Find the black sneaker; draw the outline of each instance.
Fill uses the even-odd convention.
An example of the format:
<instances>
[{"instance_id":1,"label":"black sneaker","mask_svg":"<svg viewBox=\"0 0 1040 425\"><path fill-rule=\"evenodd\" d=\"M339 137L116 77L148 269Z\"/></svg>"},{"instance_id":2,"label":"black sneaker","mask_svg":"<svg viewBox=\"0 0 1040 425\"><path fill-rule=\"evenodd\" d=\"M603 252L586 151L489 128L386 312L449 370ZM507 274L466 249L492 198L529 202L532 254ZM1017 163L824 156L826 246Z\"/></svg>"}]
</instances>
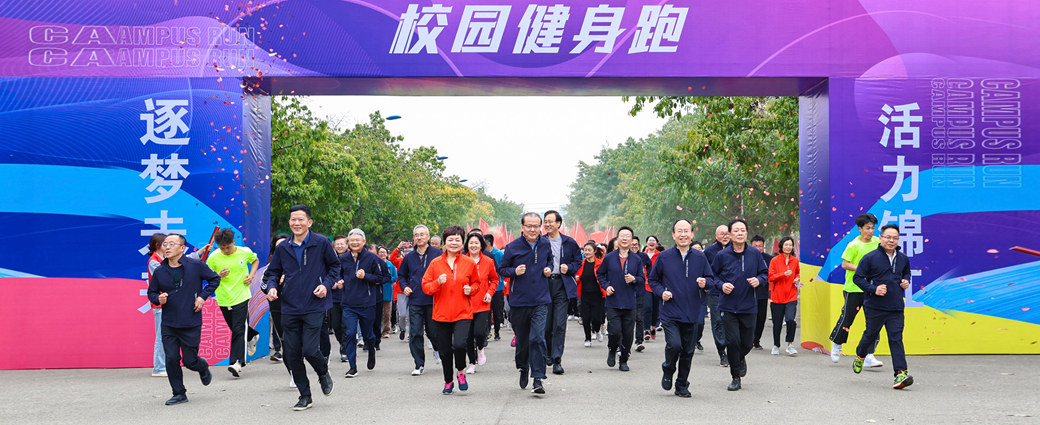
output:
<instances>
[{"instance_id":1,"label":"black sneaker","mask_svg":"<svg viewBox=\"0 0 1040 425\"><path fill-rule=\"evenodd\" d=\"M636 352L640 352L644 351L645 348L643 344L638 344L635 349Z\"/></svg>"},{"instance_id":2,"label":"black sneaker","mask_svg":"<svg viewBox=\"0 0 1040 425\"><path fill-rule=\"evenodd\" d=\"M167 406L185 403L189 401L185 394L179 394L175 395L165 402Z\"/></svg>"},{"instance_id":3,"label":"black sneaker","mask_svg":"<svg viewBox=\"0 0 1040 425\"><path fill-rule=\"evenodd\" d=\"M721 353L723 354L720 354L720 366L723 367L729 367L729 364L727 356L725 353Z\"/></svg>"},{"instance_id":4,"label":"black sneaker","mask_svg":"<svg viewBox=\"0 0 1040 425\"><path fill-rule=\"evenodd\" d=\"M533 384L532 393L539 394L545 394L545 390L542 384L542 383L541 379L535 379Z\"/></svg>"},{"instance_id":5,"label":"black sneaker","mask_svg":"<svg viewBox=\"0 0 1040 425\"><path fill-rule=\"evenodd\" d=\"M765 349L758 343L755 343L757 344L754 344L753 349L757 350L761 350Z\"/></svg>"},{"instance_id":6,"label":"black sneaker","mask_svg":"<svg viewBox=\"0 0 1040 425\"><path fill-rule=\"evenodd\" d=\"M277 351L276 351L270 356L270 360L276 362L281 362L282 360L282 356L281 352Z\"/></svg>"},{"instance_id":7,"label":"black sneaker","mask_svg":"<svg viewBox=\"0 0 1040 425\"><path fill-rule=\"evenodd\" d=\"M689 398L693 395L686 389L684 389L676 388L674 392L675 395L684 398Z\"/></svg>"},{"instance_id":8,"label":"black sneaker","mask_svg":"<svg viewBox=\"0 0 1040 425\"><path fill-rule=\"evenodd\" d=\"M211 383L212 379L212 375L209 368L207 366L206 369L202 372L200 372L200 377L201 381L204 386L208 386ZM207 361L205 359L201 359L202 363Z\"/></svg>"},{"instance_id":9,"label":"black sneaker","mask_svg":"<svg viewBox=\"0 0 1040 425\"><path fill-rule=\"evenodd\" d=\"M740 378L733 378L732 382L731 383L727 388L728 391L736 391L741 389L741 382Z\"/></svg>"},{"instance_id":10,"label":"black sneaker","mask_svg":"<svg viewBox=\"0 0 1040 425\"><path fill-rule=\"evenodd\" d=\"M704 349L703 345L699 342L697 343L696 344L696 349L699 351L703 351Z\"/></svg>"},{"instance_id":11,"label":"black sneaker","mask_svg":"<svg viewBox=\"0 0 1040 425\"><path fill-rule=\"evenodd\" d=\"M674 376L662 366L663 372L663 376L661 381L661 385L664 390L671 390L673 385L672 381Z\"/></svg>"},{"instance_id":12,"label":"black sneaker","mask_svg":"<svg viewBox=\"0 0 1040 425\"><path fill-rule=\"evenodd\" d=\"M310 396L300 396L298 402L291 408L295 411L300 411L305 410L313 406L312 400Z\"/></svg>"},{"instance_id":13,"label":"black sneaker","mask_svg":"<svg viewBox=\"0 0 1040 425\"><path fill-rule=\"evenodd\" d=\"M616 352L612 350L611 350L609 351L608 352L607 363L608 367L613 367L615 366L616 358Z\"/></svg>"},{"instance_id":14,"label":"black sneaker","mask_svg":"<svg viewBox=\"0 0 1040 425\"><path fill-rule=\"evenodd\" d=\"M375 350L368 350L368 355L367 368L370 370L374 369L376 362Z\"/></svg>"},{"instance_id":15,"label":"black sneaker","mask_svg":"<svg viewBox=\"0 0 1040 425\"><path fill-rule=\"evenodd\" d=\"M500 335L496 334L494 337L494 341L498 341L502 339L501 338Z\"/></svg>"},{"instance_id":16,"label":"black sneaker","mask_svg":"<svg viewBox=\"0 0 1040 425\"><path fill-rule=\"evenodd\" d=\"M742 359L738 371L739 376L742 377L746 376L747 369L746 360L747 359Z\"/></svg>"},{"instance_id":17,"label":"black sneaker","mask_svg":"<svg viewBox=\"0 0 1040 425\"><path fill-rule=\"evenodd\" d=\"M565 373L564 369L561 364L561 363L557 362L553 364L553 366L552 373L556 375L562 375Z\"/></svg>"},{"instance_id":18,"label":"black sneaker","mask_svg":"<svg viewBox=\"0 0 1040 425\"><path fill-rule=\"evenodd\" d=\"M630 370L629 366L627 365L627 361L621 361L618 366L619 371L626 372Z\"/></svg>"},{"instance_id":19,"label":"black sneaker","mask_svg":"<svg viewBox=\"0 0 1040 425\"><path fill-rule=\"evenodd\" d=\"M330 375L331 374L327 373L318 377L318 380L322 391L325 396L330 396L333 390L333 380Z\"/></svg>"},{"instance_id":20,"label":"black sneaker","mask_svg":"<svg viewBox=\"0 0 1040 425\"><path fill-rule=\"evenodd\" d=\"M519 372L520 372L519 385L521 389L525 389L528 385L529 381L529 373L527 369L520 369Z\"/></svg>"},{"instance_id":21,"label":"black sneaker","mask_svg":"<svg viewBox=\"0 0 1040 425\"><path fill-rule=\"evenodd\" d=\"M402 329L399 333L399 338L402 342L404 340L406 336L406 332L403 330Z\"/></svg>"},{"instance_id":22,"label":"black sneaker","mask_svg":"<svg viewBox=\"0 0 1040 425\"><path fill-rule=\"evenodd\" d=\"M358 372L356 368L353 367L347 371L345 375L346 378L353 378L357 376Z\"/></svg>"}]
</instances>

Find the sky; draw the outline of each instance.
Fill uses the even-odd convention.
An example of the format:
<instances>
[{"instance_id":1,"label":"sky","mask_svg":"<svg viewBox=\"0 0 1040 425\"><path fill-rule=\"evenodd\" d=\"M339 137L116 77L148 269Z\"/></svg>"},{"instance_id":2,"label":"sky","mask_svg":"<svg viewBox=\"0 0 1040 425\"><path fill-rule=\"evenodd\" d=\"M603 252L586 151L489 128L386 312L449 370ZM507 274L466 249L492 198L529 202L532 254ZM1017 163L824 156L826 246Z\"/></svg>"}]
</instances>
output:
<instances>
[{"instance_id":1,"label":"sky","mask_svg":"<svg viewBox=\"0 0 1040 425\"><path fill-rule=\"evenodd\" d=\"M372 96L310 96L304 101L319 116L346 128L368 121L369 113L379 110L383 117L398 115L402 118L384 123L392 134L404 136L403 147L433 146L445 157L446 173L469 181L462 184L473 186L484 183L488 194L523 204L527 210L539 212L566 206L571 184L577 175L579 161L594 163L596 154L605 146L614 147L630 138L645 138L662 127L666 121L645 110L633 118L627 113L633 103L623 103L620 97L467 97L457 96L433 97Z\"/></svg>"}]
</instances>

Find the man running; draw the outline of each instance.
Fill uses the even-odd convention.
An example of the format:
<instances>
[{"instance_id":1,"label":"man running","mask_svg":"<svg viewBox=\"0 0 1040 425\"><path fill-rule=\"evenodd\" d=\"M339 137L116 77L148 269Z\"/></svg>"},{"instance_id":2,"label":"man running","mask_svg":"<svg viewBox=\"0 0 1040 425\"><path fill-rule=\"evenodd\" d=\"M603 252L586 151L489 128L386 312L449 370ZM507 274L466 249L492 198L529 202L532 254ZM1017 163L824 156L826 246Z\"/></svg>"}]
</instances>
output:
<instances>
[{"instance_id":1,"label":"man running","mask_svg":"<svg viewBox=\"0 0 1040 425\"><path fill-rule=\"evenodd\" d=\"M548 310L552 300L549 288L548 278L551 274L554 261L549 241L541 235L542 220L538 213L524 213L521 219L522 235L506 246L499 270L500 275L510 278L510 320L516 336L515 355L515 364L520 373L519 386L525 390L531 377L535 380L531 392L539 395L546 393L541 380L546 379L546 350L545 333Z\"/></svg>"},{"instance_id":2,"label":"man running","mask_svg":"<svg viewBox=\"0 0 1040 425\"><path fill-rule=\"evenodd\" d=\"M240 376L242 368L247 362L247 355L255 354L259 333L249 325L248 303L252 295L250 285L258 268L258 257L248 247L235 247L235 233L231 228L220 229L214 239L220 249L208 257L205 263L221 277L221 283L215 292L217 303L231 332L230 351L228 371L236 378Z\"/></svg>"},{"instance_id":3,"label":"man running","mask_svg":"<svg viewBox=\"0 0 1040 425\"><path fill-rule=\"evenodd\" d=\"M863 256L877 249L881 240L873 236L878 219L873 214L867 213L858 216L855 221L860 234L861 235L848 244L842 255L842 268L846 270L843 290L844 300L842 311L830 336L832 343L830 355L833 362L839 363L843 345L847 342L849 331L862 307L865 295L861 289L855 284L853 279L858 264ZM870 347L865 358L864 367L882 367L883 363L874 357L874 347Z\"/></svg>"},{"instance_id":4,"label":"man running","mask_svg":"<svg viewBox=\"0 0 1040 425\"><path fill-rule=\"evenodd\" d=\"M549 286L552 302L548 312L546 328L546 350L547 354L546 363L552 365L552 372L557 375L561 375L565 373L562 362L567 325L569 301L577 296L575 275L581 264L581 253L579 247L574 239L559 232L563 222L562 214L554 210L545 212L543 223L553 256L552 270L549 279Z\"/></svg>"}]
</instances>

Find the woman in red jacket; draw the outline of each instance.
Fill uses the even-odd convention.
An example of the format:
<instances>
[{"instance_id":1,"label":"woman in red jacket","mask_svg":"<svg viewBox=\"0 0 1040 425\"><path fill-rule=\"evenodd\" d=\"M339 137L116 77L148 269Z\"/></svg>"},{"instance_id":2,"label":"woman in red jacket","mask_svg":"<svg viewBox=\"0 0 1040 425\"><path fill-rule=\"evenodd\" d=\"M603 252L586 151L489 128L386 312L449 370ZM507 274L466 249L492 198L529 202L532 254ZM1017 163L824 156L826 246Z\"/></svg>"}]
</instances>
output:
<instances>
[{"instance_id":1,"label":"woman in red jacket","mask_svg":"<svg viewBox=\"0 0 1040 425\"><path fill-rule=\"evenodd\" d=\"M603 338L601 329L605 316L604 302L605 292L597 281L596 272L602 261L603 256L601 251L597 249L595 242L589 241L583 247L584 259L576 275L578 293L580 298L580 312L585 333L585 347L591 347L591 341L594 335L597 341L602 342Z\"/></svg>"},{"instance_id":2,"label":"woman in red jacket","mask_svg":"<svg viewBox=\"0 0 1040 425\"><path fill-rule=\"evenodd\" d=\"M794 246L793 239L788 236L781 239L779 243L782 252L770 262L768 276L773 326L773 332L774 346L772 350L772 355L778 355L780 351L780 335L782 326L786 321L787 329L786 338L788 355L796 355L797 351L793 345L796 326L795 318L798 296L798 289L801 285L799 275L799 260L794 255Z\"/></svg>"},{"instance_id":3,"label":"woman in red jacket","mask_svg":"<svg viewBox=\"0 0 1040 425\"><path fill-rule=\"evenodd\" d=\"M466 238L465 244L468 256L477 265L478 284L471 289L470 302L473 313L473 320L470 334L467 340L467 351L469 358L469 366L466 370L467 374L475 373L475 365L484 365L486 361L484 350L486 346L491 317L491 301L497 289L499 279L493 259L485 254L486 242L480 233L470 233Z\"/></svg>"},{"instance_id":4,"label":"woman in red jacket","mask_svg":"<svg viewBox=\"0 0 1040 425\"><path fill-rule=\"evenodd\" d=\"M454 387L454 380L452 376L452 359L453 359L460 391L466 391L468 387L464 371L466 364L466 341L469 335L473 317L470 298L473 291L480 287L477 264L462 252L464 231L460 226L449 226L441 236L445 249L442 255L431 261L422 280L422 288L425 293L433 297L433 306L432 319L439 337L437 346L441 356L445 383L442 394L451 394Z\"/></svg>"}]
</instances>

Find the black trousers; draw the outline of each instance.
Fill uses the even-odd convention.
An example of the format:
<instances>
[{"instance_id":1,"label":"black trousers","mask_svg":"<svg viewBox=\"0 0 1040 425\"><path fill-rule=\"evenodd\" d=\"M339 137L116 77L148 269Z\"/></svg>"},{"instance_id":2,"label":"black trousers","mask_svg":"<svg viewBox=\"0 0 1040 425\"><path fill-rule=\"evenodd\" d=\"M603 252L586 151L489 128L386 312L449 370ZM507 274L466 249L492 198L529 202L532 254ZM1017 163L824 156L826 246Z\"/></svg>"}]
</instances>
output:
<instances>
[{"instance_id":1,"label":"black trousers","mask_svg":"<svg viewBox=\"0 0 1040 425\"><path fill-rule=\"evenodd\" d=\"M320 329L319 340L319 350L323 357L327 359L330 357L331 351L331 343L329 335L332 330L331 324L331 320L328 309L323 315Z\"/></svg>"},{"instance_id":2,"label":"black trousers","mask_svg":"<svg viewBox=\"0 0 1040 425\"><path fill-rule=\"evenodd\" d=\"M269 301L269 307L271 330L273 336L272 341L272 347L275 352L282 352L282 337L283 333L281 317L281 301L279 300Z\"/></svg>"},{"instance_id":3,"label":"black trousers","mask_svg":"<svg viewBox=\"0 0 1040 425\"><path fill-rule=\"evenodd\" d=\"M677 322L663 319L661 322L666 342L665 349L665 360L662 366L664 373L671 377L678 369L678 375L674 381L676 388L685 390L689 388L689 375L691 368L692 359L696 350L695 334L697 325L692 323Z\"/></svg>"},{"instance_id":4,"label":"black trousers","mask_svg":"<svg viewBox=\"0 0 1040 425\"><path fill-rule=\"evenodd\" d=\"M488 331L490 326L491 314L491 310L478 312L473 313L473 317L467 342L467 353L471 364L476 364L477 360L477 350L485 348L487 344Z\"/></svg>"},{"instance_id":5,"label":"black trousers","mask_svg":"<svg viewBox=\"0 0 1040 425\"><path fill-rule=\"evenodd\" d=\"M466 340L469 337L472 319L464 319L453 322L443 322L433 321L433 326L436 333L438 342L439 352L442 362L442 366L445 383L450 383L454 381L454 373L457 371L463 371L466 366ZM454 362L454 371L452 368Z\"/></svg>"},{"instance_id":6,"label":"black trousers","mask_svg":"<svg viewBox=\"0 0 1040 425\"><path fill-rule=\"evenodd\" d=\"M626 309L606 308L606 314L608 325L608 349L612 352L616 352L620 350L620 362L627 362L630 354L633 341L633 334L635 326L635 321L636 311L631 309Z\"/></svg>"},{"instance_id":7,"label":"black trousers","mask_svg":"<svg viewBox=\"0 0 1040 425\"><path fill-rule=\"evenodd\" d=\"M247 362L246 349L246 341L260 334L253 328L248 326L248 300L232 306L226 307L220 307L222 314L227 325L231 331L232 336L230 344L229 364L233 364L237 362L244 366Z\"/></svg>"},{"instance_id":8,"label":"black trousers","mask_svg":"<svg viewBox=\"0 0 1040 425\"><path fill-rule=\"evenodd\" d=\"M865 295L861 292L844 292L844 301L842 311L835 326L830 335L830 340L836 344L842 345L847 342L849 330L854 322L858 314L862 309L863 302ZM872 349L869 353L873 353Z\"/></svg>"},{"instance_id":9,"label":"black trousers","mask_svg":"<svg viewBox=\"0 0 1040 425\"><path fill-rule=\"evenodd\" d=\"M380 348L383 324L383 302L381 299L372 306L374 317L373 324L374 346L376 350Z\"/></svg>"},{"instance_id":10,"label":"black trousers","mask_svg":"<svg viewBox=\"0 0 1040 425\"><path fill-rule=\"evenodd\" d=\"M504 309L505 303L504 291L496 291L492 298L491 308L493 320L494 332L495 336L499 336L500 329L501 325L505 323Z\"/></svg>"},{"instance_id":11,"label":"black trousers","mask_svg":"<svg viewBox=\"0 0 1040 425\"><path fill-rule=\"evenodd\" d=\"M643 340L643 332L645 331L644 320L645 314L644 310L647 306L647 296L649 293L645 291L643 287L641 286L636 288L636 308L633 313L634 313L635 328L640 333L634 337L639 341L635 344L642 344Z\"/></svg>"},{"instance_id":12,"label":"black trousers","mask_svg":"<svg viewBox=\"0 0 1040 425\"><path fill-rule=\"evenodd\" d=\"M857 356L861 358L874 351L878 343L882 326L886 329L892 360L894 375L907 370L907 364L902 337L904 326L904 311L889 311L866 309L864 313L866 324L866 328L856 350Z\"/></svg>"},{"instance_id":13,"label":"black trousers","mask_svg":"<svg viewBox=\"0 0 1040 425\"><path fill-rule=\"evenodd\" d=\"M345 348L345 324L343 320L342 307L341 303L333 303L331 309L327 312L328 316L327 318L329 327L332 331L339 345L339 353L342 355L346 353ZM322 349L324 355L329 356L331 352L331 342L328 337L328 332L322 335L323 340ZM327 352L325 346L329 347Z\"/></svg>"},{"instance_id":14,"label":"black trousers","mask_svg":"<svg viewBox=\"0 0 1040 425\"><path fill-rule=\"evenodd\" d=\"M583 328L585 333L585 341L591 340L592 332L596 332L600 330L604 321L605 315L604 299L602 293L597 290L595 293L583 293L580 300L580 308Z\"/></svg>"},{"instance_id":15,"label":"black trousers","mask_svg":"<svg viewBox=\"0 0 1040 425\"><path fill-rule=\"evenodd\" d=\"M568 304L568 315L571 316L576 316L579 314L577 297L569 299Z\"/></svg>"},{"instance_id":16,"label":"black trousers","mask_svg":"<svg viewBox=\"0 0 1040 425\"><path fill-rule=\"evenodd\" d=\"M796 329L796 323L795 318L797 307L797 300L786 303L771 303L773 330L773 334L774 346L780 346L780 335L783 324L786 323L787 327L786 337L785 341L789 343L793 342Z\"/></svg>"},{"instance_id":17,"label":"black trousers","mask_svg":"<svg viewBox=\"0 0 1040 425\"><path fill-rule=\"evenodd\" d=\"M756 318L756 313L739 313L721 312L722 318L722 323L727 339L727 354L730 365L731 376L738 379L740 366L745 359L746 355L750 352L753 346L753 335Z\"/></svg>"},{"instance_id":18,"label":"black trousers","mask_svg":"<svg viewBox=\"0 0 1040 425\"><path fill-rule=\"evenodd\" d=\"M546 379L546 366L545 362L546 352L545 332L547 315L550 304L534 306L511 306L510 319L516 337L515 362L517 369L528 370L532 379Z\"/></svg>"},{"instance_id":19,"label":"black trousers","mask_svg":"<svg viewBox=\"0 0 1040 425\"><path fill-rule=\"evenodd\" d=\"M565 343L567 326L567 319L569 306L569 302L562 277L549 278L550 291L552 302L549 307L545 330L546 354L546 363L552 363L561 361Z\"/></svg>"},{"instance_id":20,"label":"black trousers","mask_svg":"<svg viewBox=\"0 0 1040 425\"><path fill-rule=\"evenodd\" d=\"M202 375L208 370L208 364L206 359L199 357L198 353L201 335L201 326L188 328L174 328L166 326L161 327L162 342L166 360L168 380L171 386L174 395L186 394L186 389L183 384L183 373L180 365L182 360L187 369L198 372Z\"/></svg>"},{"instance_id":21,"label":"black trousers","mask_svg":"<svg viewBox=\"0 0 1040 425\"><path fill-rule=\"evenodd\" d=\"M757 299L757 311L754 334L754 346L760 346L761 335L763 334L768 312L769 299Z\"/></svg>"},{"instance_id":22,"label":"black trousers","mask_svg":"<svg viewBox=\"0 0 1040 425\"><path fill-rule=\"evenodd\" d=\"M322 330L322 324L326 316L325 311L305 314L283 314L282 318L284 334L284 360L289 366L294 380L301 396L311 396L304 360L310 364L318 376L326 375L328 371L327 361L320 351L319 342ZM327 330L325 336L327 340Z\"/></svg>"}]
</instances>

